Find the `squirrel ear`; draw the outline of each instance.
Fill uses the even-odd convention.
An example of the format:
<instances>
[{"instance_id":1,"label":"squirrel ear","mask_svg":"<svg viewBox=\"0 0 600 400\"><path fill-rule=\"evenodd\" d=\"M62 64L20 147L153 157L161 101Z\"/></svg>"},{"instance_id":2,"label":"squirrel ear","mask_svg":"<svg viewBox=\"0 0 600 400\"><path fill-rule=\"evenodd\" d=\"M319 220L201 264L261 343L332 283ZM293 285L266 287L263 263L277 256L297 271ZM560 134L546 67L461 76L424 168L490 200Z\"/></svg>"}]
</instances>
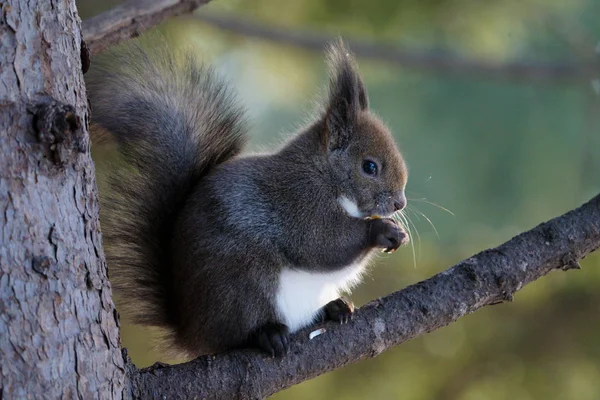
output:
<instances>
[{"instance_id":1,"label":"squirrel ear","mask_svg":"<svg viewBox=\"0 0 600 400\"><path fill-rule=\"evenodd\" d=\"M353 128L357 122L360 111L368 110L368 97L363 83L358 73L353 56L341 39L329 45L327 52L330 74L329 95L325 119L326 141L330 150L345 148L349 142Z\"/></svg>"},{"instance_id":2,"label":"squirrel ear","mask_svg":"<svg viewBox=\"0 0 600 400\"><path fill-rule=\"evenodd\" d=\"M369 102L367 93L363 82L362 81L361 77L357 74L359 103L361 110L367 110L369 107Z\"/></svg>"}]
</instances>

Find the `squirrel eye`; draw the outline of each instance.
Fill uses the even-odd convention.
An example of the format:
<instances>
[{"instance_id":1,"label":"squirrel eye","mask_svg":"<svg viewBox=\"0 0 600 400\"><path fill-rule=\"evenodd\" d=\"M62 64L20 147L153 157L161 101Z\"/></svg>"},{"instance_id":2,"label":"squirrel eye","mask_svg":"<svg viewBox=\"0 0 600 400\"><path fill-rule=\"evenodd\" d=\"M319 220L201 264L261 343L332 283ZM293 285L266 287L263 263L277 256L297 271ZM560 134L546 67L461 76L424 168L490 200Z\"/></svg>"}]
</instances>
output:
<instances>
[{"instance_id":1,"label":"squirrel eye","mask_svg":"<svg viewBox=\"0 0 600 400\"><path fill-rule=\"evenodd\" d=\"M369 160L365 160L364 162L363 160L362 168L365 173L369 175L376 175L378 170L377 165L375 162Z\"/></svg>"}]
</instances>

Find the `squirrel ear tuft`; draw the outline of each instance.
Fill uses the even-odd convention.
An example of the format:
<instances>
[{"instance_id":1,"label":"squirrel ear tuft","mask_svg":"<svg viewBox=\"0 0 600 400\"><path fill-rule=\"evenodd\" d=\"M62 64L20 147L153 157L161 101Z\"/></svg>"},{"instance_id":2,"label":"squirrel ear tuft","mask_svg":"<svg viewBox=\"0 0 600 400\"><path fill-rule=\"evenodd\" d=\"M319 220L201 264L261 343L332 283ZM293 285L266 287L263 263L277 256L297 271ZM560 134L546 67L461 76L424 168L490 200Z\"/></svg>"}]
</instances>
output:
<instances>
[{"instance_id":1,"label":"squirrel ear tuft","mask_svg":"<svg viewBox=\"0 0 600 400\"><path fill-rule=\"evenodd\" d=\"M343 41L339 39L328 46L327 55L330 76L329 93L325 121L328 146L330 150L346 147L350 139L353 126L357 123L359 112L368 109L368 97L362 80L358 72L354 58Z\"/></svg>"}]
</instances>

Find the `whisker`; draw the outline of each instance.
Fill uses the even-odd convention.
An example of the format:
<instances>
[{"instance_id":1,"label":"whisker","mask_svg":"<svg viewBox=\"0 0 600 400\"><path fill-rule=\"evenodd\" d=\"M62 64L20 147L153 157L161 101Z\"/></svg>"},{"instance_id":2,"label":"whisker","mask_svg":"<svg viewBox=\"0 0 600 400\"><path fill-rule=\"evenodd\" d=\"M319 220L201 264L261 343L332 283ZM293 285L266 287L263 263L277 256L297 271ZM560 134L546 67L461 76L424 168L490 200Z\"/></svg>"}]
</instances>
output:
<instances>
[{"instance_id":1,"label":"whisker","mask_svg":"<svg viewBox=\"0 0 600 400\"><path fill-rule=\"evenodd\" d=\"M396 216L398 221L402 224L408 235L411 246L413 258L413 266L416 270L416 257L414 243L413 236L410 227L406 221L406 220L404 216L401 209L400 212L399 212L392 214Z\"/></svg>"},{"instance_id":2,"label":"whisker","mask_svg":"<svg viewBox=\"0 0 600 400\"><path fill-rule=\"evenodd\" d=\"M408 211L412 212L415 217L419 223L421 220L420 216L411 209L411 206L413 205L407 205L406 208L407 213Z\"/></svg>"},{"instance_id":3,"label":"whisker","mask_svg":"<svg viewBox=\"0 0 600 400\"><path fill-rule=\"evenodd\" d=\"M413 268L416 269L417 267L417 258L415 252L415 245L414 236L411 229L410 228L409 224L407 222L406 226L409 233L409 238L411 246L411 249L413 257ZM407 217L403 214L403 218L407 221L408 221Z\"/></svg>"},{"instance_id":4,"label":"whisker","mask_svg":"<svg viewBox=\"0 0 600 400\"><path fill-rule=\"evenodd\" d=\"M456 216L455 215L453 212L446 208L440 205L427 200L428 199L422 198L419 199L415 198L408 198L409 201L415 201L425 203L436 207L452 215L452 216Z\"/></svg>"},{"instance_id":5,"label":"whisker","mask_svg":"<svg viewBox=\"0 0 600 400\"><path fill-rule=\"evenodd\" d=\"M402 211L401 211L401 212L404 216L407 222L412 225L412 227L417 235L417 239L418 243L417 244L418 248L417 253L418 254L417 258L419 261L422 253L421 250L421 239L417 227L411 219L409 214ZM406 211L408 211L407 208ZM418 214L417 217L418 219Z\"/></svg>"},{"instance_id":6,"label":"whisker","mask_svg":"<svg viewBox=\"0 0 600 400\"><path fill-rule=\"evenodd\" d=\"M437 237L439 238L439 233L436 228L432 221L423 213L414 206L413 205L411 211L416 214L417 213L427 220L428 222L432 227Z\"/></svg>"}]
</instances>

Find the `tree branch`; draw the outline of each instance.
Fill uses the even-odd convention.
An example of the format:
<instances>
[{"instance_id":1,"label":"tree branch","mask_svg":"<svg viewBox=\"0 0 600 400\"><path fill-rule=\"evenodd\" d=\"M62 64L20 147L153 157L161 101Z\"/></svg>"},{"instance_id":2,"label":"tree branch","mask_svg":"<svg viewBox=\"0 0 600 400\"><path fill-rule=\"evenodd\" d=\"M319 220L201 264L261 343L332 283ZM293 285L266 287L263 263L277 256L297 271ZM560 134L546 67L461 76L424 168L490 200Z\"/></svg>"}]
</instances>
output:
<instances>
[{"instance_id":1,"label":"tree branch","mask_svg":"<svg viewBox=\"0 0 600 400\"><path fill-rule=\"evenodd\" d=\"M545 63L530 61L518 61L506 63L499 63L477 60L469 60L442 54L407 50L403 50L393 47L345 39L354 53L360 57L387 62L422 72L438 73L443 72L470 76L477 75L492 78L518 81L551 82L587 79L597 76L600 69L600 63ZM273 27L239 18L204 14L193 16L203 22L221 29L248 37L252 37L311 50L322 51L326 44L335 39L334 37L305 31Z\"/></svg>"},{"instance_id":2,"label":"tree branch","mask_svg":"<svg viewBox=\"0 0 600 400\"><path fill-rule=\"evenodd\" d=\"M96 54L107 48L124 40L138 36L143 31L156 25L166 18L191 12L212 0L130 0L108 11L82 22L83 37L92 55Z\"/></svg>"},{"instance_id":3,"label":"tree branch","mask_svg":"<svg viewBox=\"0 0 600 400\"><path fill-rule=\"evenodd\" d=\"M365 358L374 357L389 348L446 325L485 306L512 300L513 294L529 283L556 269L568 269L579 268L578 261L600 247L600 194L582 206L518 236L496 248L484 251L429 279L372 302L358 310L353 321L347 325L323 324L326 332L309 341L308 334L317 328L303 330L294 336L289 355L282 359L271 359L253 350L240 350L214 356L205 356L184 364L169 366L159 365L140 370L128 364L134 398L200 398L255 399L262 398L301 382Z\"/></svg>"}]
</instances>

